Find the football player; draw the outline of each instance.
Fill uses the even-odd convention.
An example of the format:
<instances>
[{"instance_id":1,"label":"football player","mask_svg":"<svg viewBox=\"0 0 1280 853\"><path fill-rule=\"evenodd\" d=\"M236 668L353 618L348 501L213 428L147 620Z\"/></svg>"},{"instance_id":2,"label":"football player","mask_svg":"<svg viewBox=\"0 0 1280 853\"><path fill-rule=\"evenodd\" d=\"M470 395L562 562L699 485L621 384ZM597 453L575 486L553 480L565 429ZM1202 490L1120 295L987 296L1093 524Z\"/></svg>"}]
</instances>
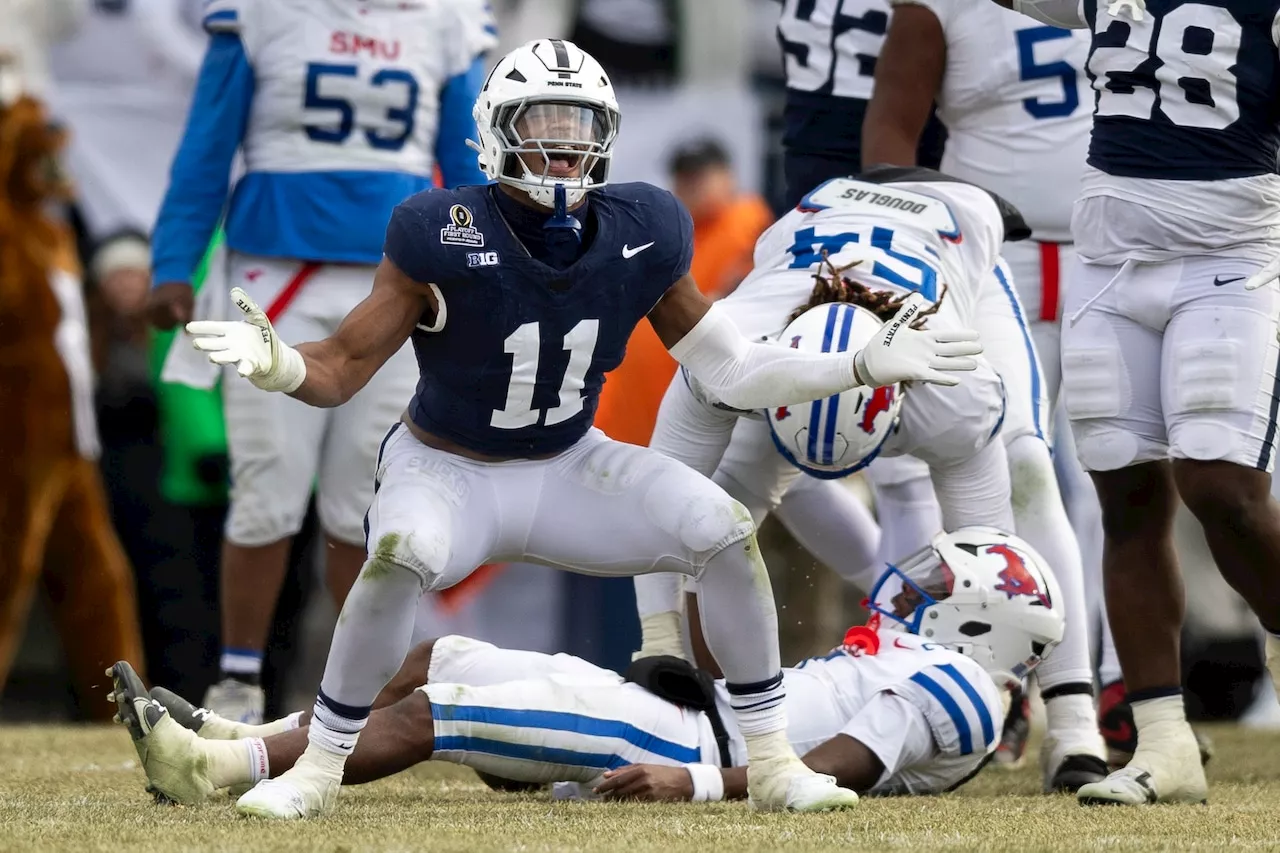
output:
<instances>
[{"instance_id":1,"label":"football player","mask_svg":"<svg viewBox=\"0 0 1280 853\"><path fill-rule=\"evenodd\" d=\"M436 165L448 186L485 182L465 141L475 130L469 111L484 77L483 54L496 40L485 0L370 0L355 5L347 0L209 0L203 11L209 43L167 192L154 231L151 315L163 329L193 319L192 276L225 209L225 278L203 288L214 318L222 316L228 282L250 295L289 339L323 338L368 293L373 267L380 260L383 226L397 202L431 185ZM221 560L222 657L220 678L205 703L242 720L261 720L264 696L258 684L265 647L293 536L298 532L315 487L330 589L339 607L363 562L363 514L372 496L372 476L379 438L413 392L418 375L408 346L396 351L350 405L324 412L237 380L222 383L232 485ZM243 153L244 171L228 201L228 184L237 151Z\"/></svg>"},{"instance_id":2,"label":"football player","mask_svg":"<svg viewBox=\"0 0 1280 853\"><path fill-rule=\"evenodd\" d=\"M1094 781L1106 772L1097 732L1088 735L1083 717L1092 713L1092 669L1082 555L1076 536L1093 545L1101 535L1094 492L1078 464L1073 464L1076 500L1084 502L1070 520L1063 502L1049 448L1051 416L1058 398L1060 269L1072 258L1070 214L1085 158L1090 120L1087 104L1088 84L1081 71L1088 51L1088 34L1041 25L992 3L972 8L949 0L895 0L895 11L877 68L877 84L863 132L867 162L913 165L917 143L934 103L949 133L942 171L1000 193L1024 212L1033 239L1004 244L1002 252L1024 308L1016 320L1034 344L1042 369L1016 378L1029 384L1035 412L1020 436L1005 428L1013 477L1018 531L1050 559L1070 601L1066 639L1052 661L1036 673L1047 707L1049 739L1041 751L1047 789L1052 789L1052 772L1065 755L1076 755L1074 763L1092 766L1094 779L1077 773L1076 780ZM1014 703L1015 718L1006 721L1006 739L997 758L1017 762L1026 746L1025 699ZM925 497L915 504L929 514L927 471L917 471L914 480L898 470L894 483L877 483L877 499L914 490ZM1104 688L1120 678L1113 652L1102 660ZM1100 588L1100 547L1091 549L1090 574ZM902 510L913 503L907 499L895 502L891 528L903 526ZM1060 451L1073 461L1075 452L1069 436ZM1058 733L1075 732L1064 746Z\"/></svg>"},{"instance_id":3,"label":"football player","mask_svg":"<svg viewBox=\"0 0 1280 853\"><path fill-rule=\"evenodd\" d=\"M884 41L892 7L887 0L783 0L776 32L783 56L786 85L783 138L786 206L794 206L813 188L827 180L856 173L862 168L862 126L873 87L877 56ZM919 141L919 164L937 169L942 155L946 133L936 117L931 117Z\"/></svg>"},{"instance_id":4,"label":"football player","mask_svg":"<svg viewBox=\"0 0 1280 853\"><path fill-rule=\"evenodd\" d=\"M748 754L750 795L757 807L820 810L849 806L857 797L804 766L788 744L774 605L748 512L707 479L656 451L611 441L591 426L604 373L618 364L631 331L646 316L675 359L717 398L747 409L821 398L859 385L886 385L906 379L954 384L953 370L976 370L977 333L966 329L929 331L910 328L922 300L913 296L859 353L811 353L749 341L701 294L689 274L692 220L673 195L649 185L607 183L620 110L601 65L570 42L544 38L516 49L495 64L475 104L481 165L495 184L421 193L396 207L371 292L326 339L294 348L282 341L264 312L243 290L232 290L244 320L189 323L195 346L257 386L321 408L346 403L409 338L422 376L406 412L383 439L366 527L368 557L339 617L304 756L284 775L257 783L236 805L244 813L284 819L318 815L331 805L373 700L400 665L409 647L416 601L422 592L451 587L485 562L523 560L605 576L672 570L698 577L704 597L703 625L709 646L720 660Z\"/></svg>"},{"instance_id":5,"label":"football player","mask_svg":"<svg viewBox=\"0 0 1280 853\"><path fill-rule=\"evenodd\" d=\"M873 589L871 626L852 629L841 646L786 670L789 741L808 766L854 790L876 794L929 794L953 790L976 774L996 748L1002 689L1050 656L1063 631L1062 603L1052 572L1027 543L997 531L972 527L939 537L883 574ZM632 668L626 679L574 657L509 650L453 635L416 647L385 691L346 767L345 784L382 778L428 759L473 766L491 784L572 782L605 797L710 801L747 797L746 752L725 685L667 658ZM150 785L174 801L195 804L220 788L248 784L288 771L307 746L306 714L295 714L267 726L245 727L199 709L160 687L148 693L127 662L111 669L119 715L138 744Z\"/></svg>"},{"instance_id":6,"label":"football player","mask_svg":"<svg viewBox=\"0 0 1280 853\"><path fill-rule=\"evenodd\" d=\"M1071 224L1077 253L1063 303L1062 386L1080 460L1093 477L1103 510L1105 587L1110 621L1138 731L1138 746L1128 766L1078 792L1083 803L1202 802L1208 794L1196 739L1186 721L1181 692L1179 640L1185 605L1171 533L1177 495L1198 519L1218 568L1269 630L1268 662L1273 678L1280 673L1280 579L1280 509L1270 495L1276 433L1279 286L1270 263L1280 250L1280 177L1275 173L1280 136L1274 104L1280 81L1275 9L1236 2L1150 4L1011 0L1013 8L1049 25L1091 29L1091 48L1085 68L1095 89L1095 108L1087 164Z\"/></svg>"}]
</instances>

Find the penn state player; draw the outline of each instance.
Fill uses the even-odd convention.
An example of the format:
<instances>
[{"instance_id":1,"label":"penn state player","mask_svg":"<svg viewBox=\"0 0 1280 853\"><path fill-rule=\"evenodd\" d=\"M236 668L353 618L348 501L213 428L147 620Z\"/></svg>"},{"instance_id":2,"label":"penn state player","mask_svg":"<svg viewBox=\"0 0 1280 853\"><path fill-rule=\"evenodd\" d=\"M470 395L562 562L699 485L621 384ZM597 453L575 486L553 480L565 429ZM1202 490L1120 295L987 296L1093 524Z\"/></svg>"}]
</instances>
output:
<instances>
[{"instance_id":1,"label":"penn state player","mask_svg":"<svg viewBox=\"0 0 1280 853\"><path fill-rule=\"evenodd\" d=\"M1185 604L1171 534L1176 494L1200 521L1216 564L1273 636L1280 630L1280 510L1270 496L1277 414L1277 282L1266 266L1280 251L1280 177L1276 176L1277 128L1276 94L1280 79L1275 4L1154 2L1142 7L1056 0L1025 1L1020 10L1048 24L1092 29L1091 52L1086 67L1096 94L1088 163L1071 224L1078 254L1065 297L1062 349L1063 393L1081 461L1098 487L1105 534L1104 569L1109 616L1138 730L1138 746L1128 766L1078 793L1084 804L1206 800L1207 786L1182 702L1179 638ZM1274 679L1280 659L1268 658Z\"/></svg>"},{"instance_id":2,"label":"penn state player","mask_svg":"<svg viewBox=\"0 0 1280 853\"><path fill-rule=\"evenodd\" d=\"M862 127L873 85L877 56L884 40L891 12L888 0L780 0L783 8L775 31L783 56L786 85L783 140L787 208L796 205L805 194L826 180L858 173L862 164ZM919 142L919 163L937 169L947 135L937 118L931 116Z\"/></svg>"},{"instance_id":3,"label":"penn state player","mask_svg":"<svg viewBox=\"0 0 1280 853\"><path fill-rule=\"evenodd\" d=\"M970 329L919 331L909 327L922 302L913 297L860 353L810 353L750 342L701 295L689 274L692 222L674 196L645 184L606 185L620 115L612 88L600 64L569 42L545 39L527 43L497 62L475 104L481 167L497 184L418 194L394 209L373 291L326 340L291 348L280 339L262 310L242 290L231 291L246 320L188 323L196 347L257 385L321 407L345 404L411 336L422 378L407 411L382 442L367 527L368 558L339 618L304 757L282 777L261 782L237 802L242 813L278 818L314 816L330 807L373 700L408 652L416 600L423 591L451 587L484 562L526 560L589 573L630 575L664 569L698 576L706 600L705 633L724 670L749 757L751 798L757 807L817 810L850 806L857 797L802 765L788 744L773 602L748 513L705 478L654 451L611 441L590 427L604 373L619 363L627 337L645 315L678 362L717 397L740 407L773 406L906 379L955 384L950 370L976 370L981 349Z\"/></svg>"},{"instance_id":4,"label":"penn state player","mask_svg":"<svg viewBox=\"0 0 1280 853\"><path fill-rule=\"evenodd\" d=\"M863 131L867 162L915 165L917 142L934 103L949 135L942 171L1000 193L1024 212L1033 239L1005 243L1001 252L1013 276L998 275L1000 287L1016 287L1023 310L1015 315L1024 347L1039 358L1009 358L1010 364L996 363L1008 382L1028 383L1033 410L1003 430L1011 466L1017 531L1049 558L1070 601L1066 638L1052 661L1036 673L1047 708L1047 739L1040 750L1047 790L1064 754L1099 778L1107 771L1094 717L1090 619L1080 542L1098 546L1087 552L1094 589L1101 589L1100 514L1093 488L1078 465L1070 435L1059 453L1071 461L1077 513L1070 519L1061 494L1050 449L1051 415L1058 399L1060 270L1073 256L1070 231L1071 208L1084 164L1090 121L1087 104L1088 84L1081 70L1089 49L1087 33L1037 25L1020 14L989 4L972 8L952 0L893 0L895 10L877 68L877 83ZM1026 699L1015 701L998 758L1016 764L1025 747L1029 725ZM927 468L917 461L916 483L894 484L894 489L928 493ZM1120 678L1113 651L1102 660L1103 686ZM1006 371L1029 362L1033 369L1013 375ZM891 526L914 527L895 514ZM927 501L918 501L919 511L933 515Z\"/></svg>"},{"instance_id":5,"label":"penn state player","mask_svg":"<svg viewBox=\"0 0 1280 853\"><path fill-rule=\"evenodd\" d=\"M787 669L789 742L813 770L831 775L851 789L876 794L930 794L952 790L975 775L995 749L1003 688L1051 656L1063 630L1062 602L1052 571L1025 541L995 531L974 527L945 535L886 570L874 587L870 625L851 630L840 647ZM384 692L347 766L344 782L359 783L390 775L426 759L461 763L502 781L536 783L570 781L606 797L708 801L746 797L749 792L743 741L729 714L730 700L724 682L702 686L702 713L686 710L579 658L502 649L458 635L416 646ZM295 714L270 726L246 727L217 717L158 687L149 694L126 661L111 670L120 714L137 743L150 784L178 803L200 803L217 789L250 783L288 770L307 746L306 714ZM552 715L564 724L547 725Z\"/></svg>"},{"instance_id":6,"label":"penn state player","mask_svg":"<svg viewBox=\"0 0 1280 853\"><path fill-rule=\"evenodd\" d=\"M369 291L369 280L380 257L383 226L397 202L431 185L434 166L449 186L485 182L465 141L473 131L470 109L484 76L483 54L496 40L485 0L396 2L392 0L209 0L202 11L209 41L185 131L154 232L152 318L164 329L193 318L192 276L226 207L226 281L250 294L289 339L311 339L326 336ZM236 380L222 383L232 485L221 560L222 657L220 681L211 688L205 704L244 720L261 720L264 696L258 683L272 616L285 574L290 541L300 527L315 486L330 590L339 607L363 562L363 513L372 497L372 475L380 436L413 392L417 372L408 346L395 353L350 405L323 412ZM221 316L226 284L205 287L216 316ZM244 172L227 200L228 183L237 151L243 152Z\"/></svg>"}]
</instances>

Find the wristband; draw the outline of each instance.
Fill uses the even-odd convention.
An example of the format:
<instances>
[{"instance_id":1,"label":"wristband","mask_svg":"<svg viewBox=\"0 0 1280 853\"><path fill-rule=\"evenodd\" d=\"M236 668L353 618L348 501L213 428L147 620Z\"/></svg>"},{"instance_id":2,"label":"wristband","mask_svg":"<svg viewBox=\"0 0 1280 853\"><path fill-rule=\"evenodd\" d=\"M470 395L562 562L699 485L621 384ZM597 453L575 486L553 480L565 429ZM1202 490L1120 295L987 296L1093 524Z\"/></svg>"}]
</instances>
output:
<instances>
[{"instance_id":1,"label":"wristband","mask_svg":"<svg viewBox=\"0 0 1280 853\"><path fill-rule=\"evenodd\" d=\"M706 764L690 764L685 766L692 780L693 792L692 801L696 802L709 801L713 802L724 800L724 785L723 778L720 768Z\"/></svg>"}]
</instances>

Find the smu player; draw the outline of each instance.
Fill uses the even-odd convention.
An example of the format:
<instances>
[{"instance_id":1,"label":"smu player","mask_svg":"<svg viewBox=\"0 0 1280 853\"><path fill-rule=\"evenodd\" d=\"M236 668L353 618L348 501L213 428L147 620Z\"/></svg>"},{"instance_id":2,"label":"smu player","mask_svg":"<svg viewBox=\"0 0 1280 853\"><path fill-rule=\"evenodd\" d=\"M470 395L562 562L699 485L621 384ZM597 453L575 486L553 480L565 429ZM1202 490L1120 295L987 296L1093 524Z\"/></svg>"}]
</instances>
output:
<instances>
[{"instance_id":1,"label":"smu player","mask_svg":"<svg viewBox=\"0 0 1280 853\"><path fill-rule=\"evenodd\" d=\"M1068 628L1062 647L1036 675L1047 705L1048 737L1040 750L1045 788L1054 790L1053 775L1066 754L1091 771L1074 777L1092 782L1106 774L1102 746L1094 722L1091 654L1081 544L1094 543L1101 534L1094 491L1076 462L1076 515L1070 519L1060 493L1049 446L1051 414L1058 398L1060 269L1073 258L1070 231L1071 208L1084 164L1090 121L1083 65L1088 52L1088 34L1044 26L993 4L970 8L950 0L895 0L895 11L877 68L877 84L863 132L867 162L912 165L925 120L934 104L949 133L943 171L1004 195L1024 213L1033 239L1005 244L1001 251L1013 274L1000 285L1016 287L1024 310L1017 318L1027 348L1034 346L1041 370L1005 379L1030 384L1034 413L1014 430L1007 422L1004 432L1012 468L1017 531L1047 556L1073 606L1067 609ZM997 759L1019 759L1026 743L1025 700L1013 706L1019 725L1006 721L1006 738ZM914 481L905 478L876 492L919 492L928 513L927 471L919 470ZM1100 588L1100 549L1089 549L1091 576ZM1120 678L1112 652L1111 660L1104 686ZM1075 450L1069 435L1061 452L1074 461Z\"/></svg>"},{"instance_id":2,"label":"smu player","mask_svg":"<svg viewBox=\"0 0 1280 853\"><path fill-rule=\"evenodd\" d=\"M293 340L323 337L369 292L369 280L381 254L382 229L395 204L430 185L434 165L450 186L485 182L464 142L475 127L468 113L484 76L482 53L496 41L484 0L363 0L210 0L203 11L210 38L185 132L154 232L152 317L162 329L192 319L190 279L226 207L227 280L261 303L282 333ZM317 491L330 589L339 607L363 562L363 514L372 496L372 476L379 438L412 394L417 378L411 350L404 346L350 404L327 413L235 380L222 383L233 488L221 559L222 674L205 703L244 720L261 719L263 695L257 684L273 612L286 569L289 544L301 525L314 484ZM243 152L245 172L227 201L232 163L237 151ZM209 290L215 305L222 306L222 286Z\"/></svg>"},{"instance_id":3,"label":"smu player","mask_svg":"<svg viewBox=\"0 0 1280 853\"><path fill-rule=\"evenodd\" d=\"M329 338L294 349L283 342L262 310L242 290L231 291L246 320L191 322L195 346L261 388L286 393L311 406L336 406L347 401L411 337L422 377L407 411L383 440L366 528L369 557L340 615L303 758L281 778L262 781L238 801L240 812L278 818L318 815L330 807L373 700L405 658L420 593L452 586L485 562L523 560L601 575L630 575L662 569L696 575L706 596L705 635L723 667L749 756L752 801L760 808L826 809L850 806L855 796L805 768L788 745L773 602L748 513L707 479L652 450L610 441L591 426L604 373L618 364L631 331L645 315L678 362L720 399L747 408L819 398L855 386L911 379L955 384L948 371L976 369L980 347L972 330L918 331L908 326L921 304L914 298L859 353L815 354L750 342L699 291L689 274L692 222L674 196L647 184L606 184L620 115L612 88L600 64L569 42L545 39L528 43L497 62L475 104L481 166L497 184L420 193L394 209L372 292Z\"/></svg>"},{"instance_id":4,"label":"smu player","mask_svg":"<svg viewBox=\"0 0 1280 853\"><path fill-rule=\"evenodd\" d=\"M1021 539L975 527L942 535L883 574L872 593L873 627L855 629L831 652L786 669L789 741L808 766L858 791L880 794L931 794L952 790L975 775L995 749L1001 705L1000 690L1051 656L1064 628L1057 582L1043 560ZM608 797L708 801L746 797L748 788L743 739L733 724L725 683L702 682L696 714L579 658L502 649L466 637L450 636L416 647L387 688L347 766L345 783L372 781L429 759L464 764L492 778L525 783L576 782ZM267 726L247 727L217 718L159 687L148 693L127 662L113 667L114 698L140 752L151 785L179 803L199 803L220 787L249 784L289 769L307 745L306 714L296 714Z\"/></svg>"},{"instance_id":5,"label":"smu player","mask_svg":"<svg viewBox=\"0 0 1280 853\"><path fill-rule=\"evenodd\" d=\"M1101 501L1105 534L1104 569L1109 617L1138 731L1138 746L1128 766L1079 791L1082 802L1139 804L1160 801L1203 801L1208 793L1196 740L1184 717L1178 642L1185 604L1171 534L1176 494L1200 521L1217 566L1269 630L1268 664L1274 678L1280 671L1276 634L1280 629L1280 509L1270 496L1278 397L1276 321L1280 289L1267 265L1280 251L1280 177L1276 174L1280 64L1275 4L1163 2L1138 6L1055 0L1015 0L1013 7L1045 23L1093 31L1087 68L1096 96L1088 159L1072 223L1077 256L1065 297L1062 345L1063 393L1081 462L1091 473Z\"/></svg>"}]
</instances>

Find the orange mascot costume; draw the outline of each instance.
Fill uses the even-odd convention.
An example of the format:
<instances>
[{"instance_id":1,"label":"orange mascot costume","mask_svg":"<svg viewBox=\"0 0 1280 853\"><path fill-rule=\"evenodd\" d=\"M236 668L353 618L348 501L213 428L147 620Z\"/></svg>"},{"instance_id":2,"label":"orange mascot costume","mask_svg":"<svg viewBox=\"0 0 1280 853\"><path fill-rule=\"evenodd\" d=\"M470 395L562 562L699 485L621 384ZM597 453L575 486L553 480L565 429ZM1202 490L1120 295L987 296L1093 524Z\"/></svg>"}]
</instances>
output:
<instances>
[{"instance_id":1,"label":"orange mascot costume","mask_svg":"<svg viewBox=\"0 0 1280 853\"><path fill-rule=\"evenodd\" d=\"M92 405L92 368L79 272L71 232L50 213L68 194L56 166L63 135L51 127L40 103L18 93L12 74L1 64L0 95L0 689L6 680L23 634L38 582L47 592L84 717L108 719L115 710L105 699L111 681L102 674L115 660L143 660L132 571L113 529L96 460L98 445Z\"/></svg>"}]
</instances>

